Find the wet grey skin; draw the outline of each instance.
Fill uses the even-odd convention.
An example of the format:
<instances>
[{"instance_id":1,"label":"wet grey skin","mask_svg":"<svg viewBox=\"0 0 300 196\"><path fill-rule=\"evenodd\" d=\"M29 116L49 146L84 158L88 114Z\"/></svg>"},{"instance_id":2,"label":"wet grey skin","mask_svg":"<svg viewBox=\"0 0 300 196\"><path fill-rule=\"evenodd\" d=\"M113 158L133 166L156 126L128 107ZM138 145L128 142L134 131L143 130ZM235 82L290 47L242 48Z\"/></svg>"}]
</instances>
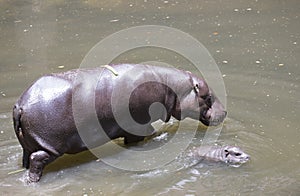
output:
<instances>
[{"instance_id":1,"label":"wet grey skin","mask_svg":"<svg viewBox=\"0 0 300 196\"><path fill-rule=\"evenodd\" d=\"M227 164L231 166L237 167L249 161L251 156L247 154L242 150L238 147L226 145L227 146L207 146L195 147L192 151L190 155L195 157L195 159L203 160L207 160L215 162L222 162Z\"/></svg>"},{"instance_id":2,"label":"wet grey skin","mask_svg":"<svg viewBox=\"0 0 300 196\"><path fill-rule=\"evenodd\" d=\"M178 120L182 120L188 117L199 121L207 126L216 126L223 122L227 113L223 105L204 80L187 71L164 67L132 64L121 64L94 68L70 70L66 72L46 75L34 82L19 98L13 108L13 119L15 133L23 149L23 167L29 170L28 183L37 182L41 179L43 168L64 154L74 154L103 145L113 139L124 138L124 144L136 143L153 134L155 130L151 123L160 120L168 122L172 116ZM153 108L153 103L159 103L154 112L150 114L149 109ZM131 96L126 98L127 94Z\"/></svg>"}]
</instances>

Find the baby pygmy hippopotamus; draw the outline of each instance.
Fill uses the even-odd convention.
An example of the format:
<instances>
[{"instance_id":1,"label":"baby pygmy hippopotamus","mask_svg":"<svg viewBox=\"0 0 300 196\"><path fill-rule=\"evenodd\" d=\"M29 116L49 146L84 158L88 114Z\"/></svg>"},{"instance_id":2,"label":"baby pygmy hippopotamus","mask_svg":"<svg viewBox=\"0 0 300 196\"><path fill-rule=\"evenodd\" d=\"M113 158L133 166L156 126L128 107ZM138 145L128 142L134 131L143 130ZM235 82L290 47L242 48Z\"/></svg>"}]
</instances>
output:
<instances>
[{"instance_id":1,"label":"baby pygmy hippopotamus","mask_svg":"<svg viewBox=\"0 0 300 196\"><path fill-rule=\"evenodd\" d=\"M244 152L238 147L226 145L227 146L206 146L196 147L192 149L190 154L188 155L192 156L196 159L202 160L206 160L218 162L223 162L229 164L230 166L237 167L244 163L245 163L250 160L250 155L249 155Z\"/></svg>"}]
</instances>

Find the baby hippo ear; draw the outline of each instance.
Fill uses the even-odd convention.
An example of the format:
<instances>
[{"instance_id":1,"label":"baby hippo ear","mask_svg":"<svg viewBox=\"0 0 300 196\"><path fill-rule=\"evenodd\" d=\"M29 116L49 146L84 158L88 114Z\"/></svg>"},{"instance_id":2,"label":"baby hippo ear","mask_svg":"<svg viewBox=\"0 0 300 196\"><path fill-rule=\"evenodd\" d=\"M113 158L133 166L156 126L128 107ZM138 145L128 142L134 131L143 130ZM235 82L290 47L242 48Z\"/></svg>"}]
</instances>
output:
<instances>
[{"instance_id":1,"label":"baby hippo ear","mask_svg":"<svg viewBox=\"0 0 300 196\"><path fill-rule=\"evenodd\" d=\"M225 154L225 158L226 157L230 154L228 150L226 149L224 150Z\"/></svg>"}]
</instances>

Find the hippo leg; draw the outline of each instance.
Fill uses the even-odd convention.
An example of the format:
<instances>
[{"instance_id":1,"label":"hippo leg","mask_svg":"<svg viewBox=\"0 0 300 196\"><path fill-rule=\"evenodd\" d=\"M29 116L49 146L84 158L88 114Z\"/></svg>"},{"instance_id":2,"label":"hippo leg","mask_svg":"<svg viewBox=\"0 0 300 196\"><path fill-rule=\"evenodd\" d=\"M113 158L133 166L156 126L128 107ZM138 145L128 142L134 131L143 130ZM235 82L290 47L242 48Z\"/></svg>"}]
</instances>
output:
<instances>
[{"instance_id":1,"label":"hippo leg","mask_svg":"<svg viewBox=\"0 0 300 196\"><path fill-rule=\"evenodd\" d=\"M23 163L22 161L22 166L27 169L29 169L29 159L30 153L28 152L24 149L23 150L23 161L22 159Z\"/></svg>"},{"instance_id":2,"label":"hippo leg","mask_svg":"<svg viewBox=\"0 0 300 196\"><path fill-rule=\"evenodd\" d=\"M28 182L30 183L39 181L41 176L42 176L42 172L45 166L49 163L58 158L44 151L40 150L40 151L35 152L30 155L30 162L29 173L29 177Z\"/></svg>"},{"instance_id":3,"label":"hippo leg","mask_svg":"<svg viewBox=\"0 0 300 196\"><path fill-rule=\"evenodd\" d=\"M124 137L124 144L136 143L140 141L143 141L146 136L150 136L151 135L155 132L153 127L151 126L149 126L146 130L146 131L141 132L145 135L135 135L131 133L126 132L125 136Z\"/></svg>"},{"instance_id":4,"label":"hippo leg","mask_svg":"<svg viewBox=\"0 0 300 196\"><path fill-rule=\"evenodd\" d=\"M140 136L129 134L127 134L124 138L124 144L136 143L140 141L143 141L145 137L146 136Z\"/></svg>"}]
</instances>

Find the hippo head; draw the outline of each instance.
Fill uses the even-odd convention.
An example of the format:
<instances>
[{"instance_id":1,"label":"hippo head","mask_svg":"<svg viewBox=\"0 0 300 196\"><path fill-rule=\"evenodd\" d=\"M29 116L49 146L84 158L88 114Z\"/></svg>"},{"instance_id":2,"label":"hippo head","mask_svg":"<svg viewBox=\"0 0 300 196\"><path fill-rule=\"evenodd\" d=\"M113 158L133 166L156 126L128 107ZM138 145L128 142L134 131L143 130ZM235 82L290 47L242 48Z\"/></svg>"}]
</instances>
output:
<instances>
[{"instance_id":1,"label":"hippo head","mask_svg":"<svg viewBox=\"0 0 300 196\"><path fill-rule=\"evenodd\" d=\"M208 126L214 126L218 125L223 122L224 118L225 118L227 113L225 110L223 105L215 95L212 90L208 87L205 81L201 81L195 85L194 88L195 93L199 104L200 112L200 121L204 124Z\"/></svg>"},{"instance_id":2,"label":"hippo head","mask_svg":"<svg viewBox=\"0 0 300 196\"><path fill-rule=\"evenodd\" d=\"M181 119L187 117L194 118L192 119L200 120L204 125L209 126L216 126L223 122L225 118L227 113L223 105L215 95L211 89L210 89L205 81L195 76L190 75L190 85L191 87L185 95L181 100L180 104L181 114Z\"/></svg>"},{"instance_id":3,"label":"hippo head","mask_svg":"<svg viewBox=\"0 0 300 196\"><path fill-rule=\"evenodd\" d=\"M242 151L240 148L232 146L226 146L221 150L223 150L222 155L223 155L222 159L223 158L225 162L232 166L237 167L244 163L246 163L250 158L250 156Z\"/></svg>"}]
</instances>

